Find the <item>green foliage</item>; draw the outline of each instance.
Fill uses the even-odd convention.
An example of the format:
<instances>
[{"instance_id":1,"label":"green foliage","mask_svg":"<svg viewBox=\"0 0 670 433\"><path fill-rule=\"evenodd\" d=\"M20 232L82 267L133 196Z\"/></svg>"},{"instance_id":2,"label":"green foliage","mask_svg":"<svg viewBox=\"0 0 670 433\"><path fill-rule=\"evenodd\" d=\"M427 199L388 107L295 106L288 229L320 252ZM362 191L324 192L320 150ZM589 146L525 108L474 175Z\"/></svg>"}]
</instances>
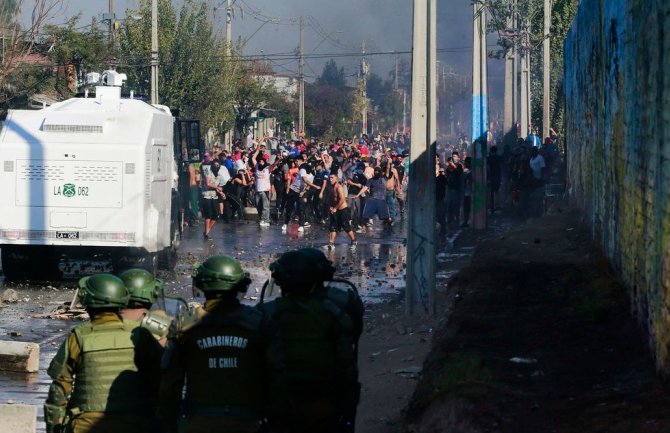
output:
<instances>
[{"instance_id":1,"label":"green foliage","mask_svg":"<svg viewBox=\"0 0 670 433\"><path fill-rule=\"evenodd\" d=\"M222 133L235 126L241 133L247 125L252 113L265 105L268 101L285 111L277 114L285 124L291 112L290 103L281 104L282 99L277 97L273 83L256 79L251 66L240 58L227 56L223 42L214 35L209 19L207 3L203 1L186 0L178 12L170 0L158 0L159 74L159 102L168 106L181 116L199 118L204 129L212 128ZM63 26L47 26L42 33L41 50L47 53L52 66L28 66L17 68L11 75L3 74L2 88L3 96L0 109L23 106L30 95L52 88L63 98L71 97L74 87L73 64L80 64L83 73L114 67L128 75L127 87L148 98L150 93L151 57L151 0L141 0L137 11L128 10L125 16L138 18L125 20L119 34L118 46L110 47L107 32L92 26L78 27L79 16L73 17ZM0 2L0 20L11 23L15 16L16 0ZM19 47L16 59L35 49Z\"/></svg>"},{"instance_id":2,"label":"green foliage","mask_svg":"<svg viewBox=\"0 0 670 433\"><path fill-rule=\"evenodd\" d=\"M0 100L0 113L4 116L9 109L25 107L29 100L30 96L52 87L54 82L52 68L43 66L36 66L32 67L19 67L6 77L2 94L2 100Z\"/></svg>"},{"instance_id":3,"label":"green foliage","mask_svg":"<svg viewBox=\"0 0 670 433\"><path fill-rule=\"evenodd\" d=\"M341 90L333 86L314 84L306 86L305 110L306 112L306 128L311 136L330 137L342 135L346 132L341 119L350 115L350 94L348 90Z\"/></svg>"},{"instance_id":4,"label":"green foliage","mask_svg":"<svg viewBox=\"0 0 670 433\"><path fill-rule=\"evenodd\" d=\"M343 135L348 132L344 118L350 118L352 113L351 100L351 90L347 88L343 68L338 68L336 62L331 59L324 67L321 75L314 84L306 84L305 111L306 128L309 135L330 138Z\"/></svg>"},{"instance_id":5,"label":"green foliage","mask_svg":"<svg viewBox=\"0 0 670 433\"><path fill-rule=\"evenodd\" d=\"M378 129L385 131L394 129L398 123L398 120L402 118L402 96L393 89L393 84L391 80L383 81L376 73L370 73L367 79L367 95L371 102L372 108L369 118L375 124Z\"/></svg>"},{"instance_id":6,"label":"green foliage","mask_svg":"<svg viewBox=\"0 0 670 433\"><path fill-rule=\"evenodd\" d=\"M466 386L475 383L487 383L492 381L492 373L485 365L483 361L478 355L471 353L455 353L443 362L442 373L437 382L437 388L453 392L454 388Z\"/></svg>"},{"instance_id":7,"label":"green foliage","mask_svg":"<svg viewBox=\"0 0 670 433\"><path fill-rule=\"evenodd\" d=\"M3 27L8 25L8 24L12 23L14 17L17 11L18 4L18 0L3 0L0 4L0 23Z\"/></svg>"},{"instance_id":8,"label":"green foliage","mask_svg":"<svg viewBox=\"0 0 670 433\"><path fill-rule=\"evenodd\" d=\"M274 110L273 114L275 115L278 123L283 131L290 131L292 127L294 119L298 118L298 105L296 99L282 93L274 93L269 101L267 102L267 106Z\"/></svg>"},{"instance_id":9,"label":"green foliage","mask_svg":"<svg viewBox=\"0 0 670 433\"><path fill-rule=\"evenodd\" d=\"M336 62L331 58L326 64L320 77L318 78L317 83L320 85L330 86L342 90L346 90L346 82L344 72L344 68L342 67L338 70Z\"/></svg>"},{"instance_id":10,"label":"green foliage","mask_svg":"<svg viewBox=\"0 0 670 433\"><path fill-rule=\"evenodd\" d=\"M159 94L160 102L179 112L181 116L199 118L204 129L212 128L222 133L233 127L241 134L249 123L251 115L275 96L273 84L253 78L254 71L248 64L235 56L227 57L224 42L216 37L208 17L207 3L186 0L178 14L170 0L159 0ZM125 66L129 77L128 84L146 96L150 94L151 11L149 0L142 0L139 11L131 14L141 16L140 21L126 21L120 40L121 57L124 61L118 68Z\"/></svg>"},{"instance_id":11,"label":"green foliage","mask_svg":"<svg viewBox=\"0 0 670 433\"><path fill-rule=\"evenodd\" d=\"M246 127L250 125L252 115L255 111L265 107L273 98L276 93L274 83L270 80L261 79L255 76L252 67L248 63L238 62L232 72L231 78L235 83L232 95L232 100L237 115L235 119L235 128L239 136L244 135Z\"/></svg>"},{"instance_id":12,"label":"green foliage","mask_svg":"<svg viewBox=\"0 0 670 433\"><path fill-rule=\"evenodd\" d=\"M563 68L564 54L564 41L579 6L579 0L553 0L550 50L551 54L551 86L550 103L552 128L562 128L564 116L563 89L564 72ZM532 124L538 126L542 124L543 79L542 72L542 44L544 32L543 10L544 0L518 0L519 9L522 17L532 16L530 24L531 36L530 40L532 49L531 56L531 87L532 97L531 106L532 110L531 117ZM505 29L511 12L508 1L502 0L493 0L489 9L493 17L490 23L490 29L497 31ZM501 41L501 45L505 50L511 47L510 41Z\"/></svg>"},{"instance_id":13,"label":"green foliage","mask_svg":"<svg viewBox=\"0 0 670 433\"><path fill-rule=\"evenodd\" d=\"M56 91L61 97L66 98L73 96L72 88L68 86L68 75L66 71L68 64L71 68L74 63L81 62L82 73L89 72L99 72L107 66L112 55L106 34L96 28L88 28L82 31L76 29L80 16L78 15L69 20L65 26L49 26L45 27L46 38L52 47L48 57L56 68L56 75L54 79L54 86Z\"/></svg>"}]
</instances>

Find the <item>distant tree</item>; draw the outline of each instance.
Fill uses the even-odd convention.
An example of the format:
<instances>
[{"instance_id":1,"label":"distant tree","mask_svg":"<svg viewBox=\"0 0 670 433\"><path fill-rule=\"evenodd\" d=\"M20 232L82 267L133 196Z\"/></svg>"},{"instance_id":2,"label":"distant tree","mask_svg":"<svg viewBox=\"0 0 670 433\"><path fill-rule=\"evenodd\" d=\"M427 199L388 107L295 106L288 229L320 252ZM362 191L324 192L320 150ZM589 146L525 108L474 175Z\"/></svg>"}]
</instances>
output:
<instances>
[{"instance_id":1,"label":"distant tree","mask_svg":"<svg viewBox=\"0 0 670 433\"><path fill-rule=\"evenodd\" d=\"M233 90L232 99L235 109L235 128L239 136L244 136L246 128L250 125L252 115L255 111L269 106L270 102L275 98L277 93L274 84L271 80L265 80L256 76L250 64L238 60L233 74L227 78L234 80L235 85Z\"/></svg>"},{"instance_id":2,"label":"distant tree","mask_svg":"<svg viewBox=\"0 0 670 433\"><path fill-rule=\"evenodd\" d=\"M45 27L46 39L50 46L49 57L56 68L54 85L57 93L64 98L71 97L76 91L76 68L79 68L82 75L88 72L100 72L107 66L113 55L110 49L106 33L92 26L82 29L76 29L79 22L80 14L68 20L65 26L49 26Z\"/></svg>"},{"instance_id":3,"label":"distant tree","mask_svg":"<svg viewBox=\"0 0 670 433\"><path fill-rule=\"evenodd\" d=\"M343 128L342 118L349 117L350 109L350 98L349 93L332 86L326 86L314 84L308 86L306 90L310 98L306 98L305 109L309 116L307 119L309 135L322 137L340 135L346 132Z\"/></svg>"},{"instance_id":4,"label":"distant tree","mask_svg":"<svg viewBox=\"0 0 670 433\"><path fill-rule=\"evenodd\" d=\"M331 58L325 65L322 72L321 76L317 80L317 85L330 86L340 90L346 90L346 81L343 67L338 70L336 62Z\"/></svg>"},{"instance_id":5,"label":"distant tree","mask_svg":"<svg viewBox=\"0 0 670 433\"><path fill-rule=\"evenodd\" d=\"M378 128L385 131L394 129L401 119L402 115L402 102L400 94L393 89L394 84L391 80L383 81L381 77L374 73L369 73L367 80L367 95L371 102L372 109L369 118Z\"/></svg>"},{"instance_id":6,"label":"distant tree","mask_svg":"<svg viewBox=\"0 0 670 433\"><path fill-rule=\"evenodd\" d=\"M52 68L42 60L38 60L35 55L41 54L44 59L42 32L46 24L54 19L61 9L64 0L34 0L29 3L23 0L3 0L0 4L0 35L2 39L2 57L0 61L0 89L2 96L0 103L0 116L4 116L7 109L17 106L21 106L31 94L37 93L52 85ZM22 25L20 19L21 11L28 8L31 10L30 20Z\"/></svg>"},{"instance_id":7,"label":"distant tree","mask_svg":"<svg viewBox=\"0 0 670 433\"><path fill-rule=\"evenodd\" d=\"M223 42L214 35L208 16L209 11L206 3L186 0L178 14L170 0L159 0L159 97L161 103L179 111L182 116L197 117L205 129L214 128L218 130L225 124L232 124L234 87L226 81L231 76L232 66L225 56ZM127 20L120 36L120 56L119 69L123 69L129 76L129 86L138 90L140 94L150 95L151 16L150 1L141 0L139 10L132 13L141 17L138 21Z\"/></svg>"},{"instance_id":8,"label":"distant tree","mask_svg":"<svg viewBox=\"0 0 670 433\"><path fill-rule=\"evenodd\" d=\"M298 107L296 99L289 96L283 93L275 93L267 103L267 106L273 110L277 121L283 131L290 131L293 125L293 121L298 117Z\"/></svg>"},{"instance_id":9,"label":"distant tree","mask_svg":"<svg viewBox=\"0 0 670 433\"><path fill-rule=\"evenodd\" d=\"M324 67L320 76L315 83L306 85L305 109L306 127L310 135L328 138L344 134L346 132L345 120L351 117L351 91L347 87L343 68L338 68L336 63L332 58Z\"/></svg>"},{"instance_id":10,"label":"distant tree","mask_svg":"<svg viewBox=\"0 0 670 433\"><path fill-rule=\"evenodd\" d=\"M564 110L562 95L564 75L563 69L564 53L564 41L579 6L579 0L553 0L552 13L551 40L551 85L550 104L552 113L551 120L553 128L563 126ZM529 16L533 18L530 24L531 38L531 45L534 49L531 53L531 74L532 107L531 123L538 126L542 125L542 113L543 93L542 54L541 49L544 36L543 10L544 0L519 0L519 11L523 17ZM490 26L491 31L501 31L506 29L511 10L507 1L503 0L492 0L489 4L489 9L491 13ZM513 40L504 38L499 41L502 49L500 55L513 46Z\"/></svg>"}]
</instances>

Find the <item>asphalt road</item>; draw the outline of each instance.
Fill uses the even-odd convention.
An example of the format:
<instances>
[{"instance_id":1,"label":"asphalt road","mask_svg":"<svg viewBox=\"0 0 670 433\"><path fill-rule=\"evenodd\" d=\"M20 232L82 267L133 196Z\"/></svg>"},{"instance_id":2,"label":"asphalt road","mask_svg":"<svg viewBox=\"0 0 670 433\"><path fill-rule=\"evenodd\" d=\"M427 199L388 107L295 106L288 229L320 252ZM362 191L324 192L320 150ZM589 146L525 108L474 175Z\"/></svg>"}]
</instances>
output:
<instances>
[{"instance_id":1,"label":"asphalt road","mask_svg":"<svg viewBox=\"0 0 670 433\"><path fill-rule=\"evenodd\" d=\"M17 291L19 302L4 305L0 310L0 340L8 340L38 342L41 350L39 373L28 375L0 372L0 403L35 404L40 406L38 429L43 429L41 410L50 382L45 370L66 333L79 322L54 320L35 317L49 312L61 303L71 301L74 296L77 278L81 272L85 274L109 269L109 265L101 261L82 264L63 264L70 274L64 281L17 284L10 284L0 280L0 294L9 288ZM194 265L210 255L224 254L236 257L251 274L253 281L244 297L244 303L257 304L263 284L269 276L268 265L286 251L307 246L322 248L327 245L327 231L320 226L314 225L300 234L297 224L290 225L288 231L283 233L277 225L262 229L255 222L238 222L229 224L217 223L212 232L212 239L207 241L202 238L202 227L185 228L179 254L179 262L174 272L162 272L158 275L166 281L166 293L180 296L189 301L193 300L190 275ZM397 296L404 288L406 253L404 228L398 225L391 231L384 231L379 221L365 232L357 235L359 245L353 251L349 246L349 238L340 232L334 250L323 250L336 265L338 277L348 279L356 284L365 302L374 303Z\"/></svg>"}]
</instances>

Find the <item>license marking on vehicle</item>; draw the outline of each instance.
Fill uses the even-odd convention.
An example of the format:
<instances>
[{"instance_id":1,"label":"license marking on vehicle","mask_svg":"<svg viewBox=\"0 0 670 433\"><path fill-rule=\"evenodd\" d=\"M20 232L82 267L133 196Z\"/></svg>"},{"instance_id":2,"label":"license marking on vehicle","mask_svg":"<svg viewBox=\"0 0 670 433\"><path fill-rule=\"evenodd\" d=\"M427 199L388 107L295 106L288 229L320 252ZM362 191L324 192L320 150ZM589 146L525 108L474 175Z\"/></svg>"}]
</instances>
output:
<instances>
[{"instance_id":1,"label":"license marking on vehicle","mask_svg":"<svg viewBox=\"0 0 670 433\"><path fill-rule=\"evenodd\" d=\"M79 231L57 231L56 234L56 238L59 239L79 239Z\"/></svg>"}]
</instances>

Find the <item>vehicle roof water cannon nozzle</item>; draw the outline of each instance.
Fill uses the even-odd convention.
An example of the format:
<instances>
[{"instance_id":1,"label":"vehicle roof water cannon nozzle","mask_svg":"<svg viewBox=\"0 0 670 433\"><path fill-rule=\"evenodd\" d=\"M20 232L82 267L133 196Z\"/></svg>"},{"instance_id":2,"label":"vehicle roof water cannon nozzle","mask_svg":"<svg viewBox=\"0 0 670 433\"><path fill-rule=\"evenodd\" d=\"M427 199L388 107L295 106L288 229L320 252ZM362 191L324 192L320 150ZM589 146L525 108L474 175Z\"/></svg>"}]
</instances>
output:
<instances>
[{"instance_id":1,"label":"vehicle roof water cannon nozzle","mask_svg":"<svg viewBox=\"0 0 670 433\"><path fill-rule=\"evenodd\" d=\"M102 73L100 81L102 85L116 87L121 87L127 79L127 75L123 73L119 73L113 70L107 70Z\"/></svg>"}]
</instances>

